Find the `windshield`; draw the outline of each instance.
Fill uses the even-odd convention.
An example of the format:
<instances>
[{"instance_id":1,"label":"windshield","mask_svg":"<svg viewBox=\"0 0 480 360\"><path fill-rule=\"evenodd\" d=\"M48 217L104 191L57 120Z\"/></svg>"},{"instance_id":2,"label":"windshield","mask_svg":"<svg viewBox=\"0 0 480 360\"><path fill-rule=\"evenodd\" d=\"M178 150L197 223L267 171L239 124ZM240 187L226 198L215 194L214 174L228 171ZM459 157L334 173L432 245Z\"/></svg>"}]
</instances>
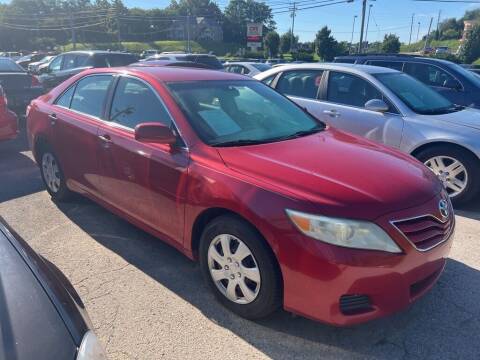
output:
<instances>
[{"instance_id":1,"label":"windshield","mask_svg":"<svg viewBox=\"0 0 480 360\"><path fill-rule=\"evenodd\" d=\"M8 59L0 59L0 72L24 72L23 68L22 68L13 61L14 60Z\"/></svg>"},{"instance_id":2,"label":"windshield","mask_svg":"<svg viewBox=\"0 0 480 360\"><path fill-rule=\"evenodd\" d=\"M442 114L458 111L462 108L456 106L444 97L417 80L404 73L380 73L372 75L375 77L405 103L410 109L419 114L429 115Z\"/></svg>"},{"instance_id":3,"label":"windshield","mask_svg":"<svg viewBox=\"0 0 480 360\"><path fill-rule=\"evenodd\" d=\"M271 69L271 66L270 66L266 64L260 63L255 63L251 65L257 69L262 72Z\"/></svg>"},{"instance_id":4,"label":"windshield","mask_svg":"<svg viewBox=\"0 0 480 360\"><path fill-rule=\"evenodd\" d=\"M472 71L465 68L457 64L452 64L451 66L458 72L465 77L471 82L472 82L475 87L480 88L480 77Z\"/></svg>"},{"instance_id":5,"label":"windshield","mask_svg":"<svg viewBox=\"0 0 480 360\"><path fill-rule=\"evenodd\" d=\"M211 146L235 146L278 141L310 134L322 130L325 125L309 115L289 100L262 83L254 81L195 81L169 83L168 87L184 112L192 126L203 141Z\"/></svg>"}]
</instances>

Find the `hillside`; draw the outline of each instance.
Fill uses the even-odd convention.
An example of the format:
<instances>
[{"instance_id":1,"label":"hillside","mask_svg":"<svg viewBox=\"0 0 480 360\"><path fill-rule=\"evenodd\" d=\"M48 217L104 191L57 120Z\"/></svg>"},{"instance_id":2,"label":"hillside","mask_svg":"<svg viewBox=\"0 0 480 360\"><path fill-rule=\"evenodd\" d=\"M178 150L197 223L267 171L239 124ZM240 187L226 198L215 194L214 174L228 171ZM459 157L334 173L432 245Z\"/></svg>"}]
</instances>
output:
<instances>
[{"instance_id":1,"label":"hillside","mask_svg":"<svg viewBox=\"0 0 480 360\"><path fill-rule=\"evenodd\" d=\"M429 46L432 47L445 46L449 47L450 51L453 53L457 50L460 44L460 40L433 40L429 42ZM413 43L409 45L405 44L401 44L401 52L413 52L420 51L424 46L424 41L418 41L420 42Z\"/></svg>"}]
</instances>

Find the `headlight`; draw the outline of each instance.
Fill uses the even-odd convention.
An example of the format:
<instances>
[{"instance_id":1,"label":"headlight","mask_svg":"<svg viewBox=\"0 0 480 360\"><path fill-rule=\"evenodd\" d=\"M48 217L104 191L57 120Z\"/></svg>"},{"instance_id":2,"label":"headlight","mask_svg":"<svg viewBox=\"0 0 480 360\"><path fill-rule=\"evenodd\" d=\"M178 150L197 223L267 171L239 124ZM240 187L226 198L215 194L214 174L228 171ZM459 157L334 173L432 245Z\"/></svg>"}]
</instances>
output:
<instances>
[{"instance_id":1,"label":"headlight","mask_svg":"<svg viewBox=\"0 0 480 360\"><path fill-rule=\"evenodd\" d=\"M101 345L96 336L92 331L88 331L85 335L80 346L76 360L106 360L106 356Z\"/></svg>"},{"instance_id":2,"label":"headlight","mask_svg":"<svg viewBox=\"0 0 480 360\"><path fill-rule=\"evenodd\" d=\"M361 249L378 250L394 253L401 253L402 251L398 246L380 227L373 223L365 221L357 221L344 219L313 215L291 210L286 210L289 217L298 229L304 234L315 239L331 244L344 247Z\"/></svg>"}]
</instances>

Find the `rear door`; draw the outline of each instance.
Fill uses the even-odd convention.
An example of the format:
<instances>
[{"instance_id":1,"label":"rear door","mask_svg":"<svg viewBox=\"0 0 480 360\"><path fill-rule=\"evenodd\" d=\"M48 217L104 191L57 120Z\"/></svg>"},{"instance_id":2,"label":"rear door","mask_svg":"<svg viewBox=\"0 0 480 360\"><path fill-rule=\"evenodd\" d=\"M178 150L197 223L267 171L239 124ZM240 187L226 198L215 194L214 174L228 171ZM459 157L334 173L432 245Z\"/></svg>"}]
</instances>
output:
<instances>
[{"instance_id":1,"label":"rear door","mask_svg":"<svg viewBox=\"0 0 480 360\"><path fill-rule=\"evenodd\" d=\"M299 70L284 71L276 82L275 89L281 93L287 96L301 106L307 109L312 114L321 120L324 107L324 105L317 100L323 74L323 70L309 69L303 69Z\"/></svg>"},{"instance_id":2,"label":"rear door","mask_svg":"<svg viewBox=\"0 0 480 360\"><path fill-rule=\"evenodd\" d=\"M113 75L103 74L101 75L90 75L83 78L64 92L56 101L49 115L53 132L52 140L69 185L79 192L89 192L96 196L99 196L99 186L100 170L98 163L99 142L97 135L99 123L103 122L105 111L105 106L109 90L113 80Z\"/></svg>"},{"instance_id":3,"label":"rear door","mask_svg":"<svg viewBox=\"0 0 480 360\"><path fill-rule=\"evenodd\" d=\"M327 78L326 76L327 85L323 94L321 103L323 108L321 119L335 127L393 147L399 147L403 129L403 118L387 97L382 94L374 85L367 80L356 75L337 71L329 71ZM389 111L382 113L365 109L365 105L368 101L374 99L382 99L389 107Z\"/></svg>"},{"instance_id":4,"label":"rear door","mask_svg":"<svg viewBox=\"0 0 480 360\"><path fill-rule=\"evenodd\" d=\"M183 234L183 216L184 200L183 187L186 177L189 158L187 150L181 146L172 149L170 145L143 143L135 139L134 130L137 125L146 122L159 122L174 127L170 114L152 86L144 81L134 77L122 76L118 80L110 106L109 121L101 124L98 133L102 146L98 155L103 173L101 184L102 199L137 220L160 232L173 241L181 241Z\"/></svg>"}]
</instances>

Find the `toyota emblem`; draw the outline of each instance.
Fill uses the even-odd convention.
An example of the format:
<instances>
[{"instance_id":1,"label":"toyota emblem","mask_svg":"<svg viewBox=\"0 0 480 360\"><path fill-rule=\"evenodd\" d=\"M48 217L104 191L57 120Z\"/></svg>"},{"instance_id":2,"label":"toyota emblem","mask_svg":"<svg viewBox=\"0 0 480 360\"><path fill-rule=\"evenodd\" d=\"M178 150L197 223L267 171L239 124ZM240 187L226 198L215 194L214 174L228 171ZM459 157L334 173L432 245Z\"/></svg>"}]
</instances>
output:
<instances>
[{"instance_id":1,"label":"toyota emblem","mask_svg":"<svg viewBox=\"0 0 480 360\"><path fill-rule=\"evenodd\" d=\"M441 214L443 218L448 218L449 214L449 210L448 203L446 200L443 199L439 201L439 208L440 214Z\"/></svg>"}]
</instances>

